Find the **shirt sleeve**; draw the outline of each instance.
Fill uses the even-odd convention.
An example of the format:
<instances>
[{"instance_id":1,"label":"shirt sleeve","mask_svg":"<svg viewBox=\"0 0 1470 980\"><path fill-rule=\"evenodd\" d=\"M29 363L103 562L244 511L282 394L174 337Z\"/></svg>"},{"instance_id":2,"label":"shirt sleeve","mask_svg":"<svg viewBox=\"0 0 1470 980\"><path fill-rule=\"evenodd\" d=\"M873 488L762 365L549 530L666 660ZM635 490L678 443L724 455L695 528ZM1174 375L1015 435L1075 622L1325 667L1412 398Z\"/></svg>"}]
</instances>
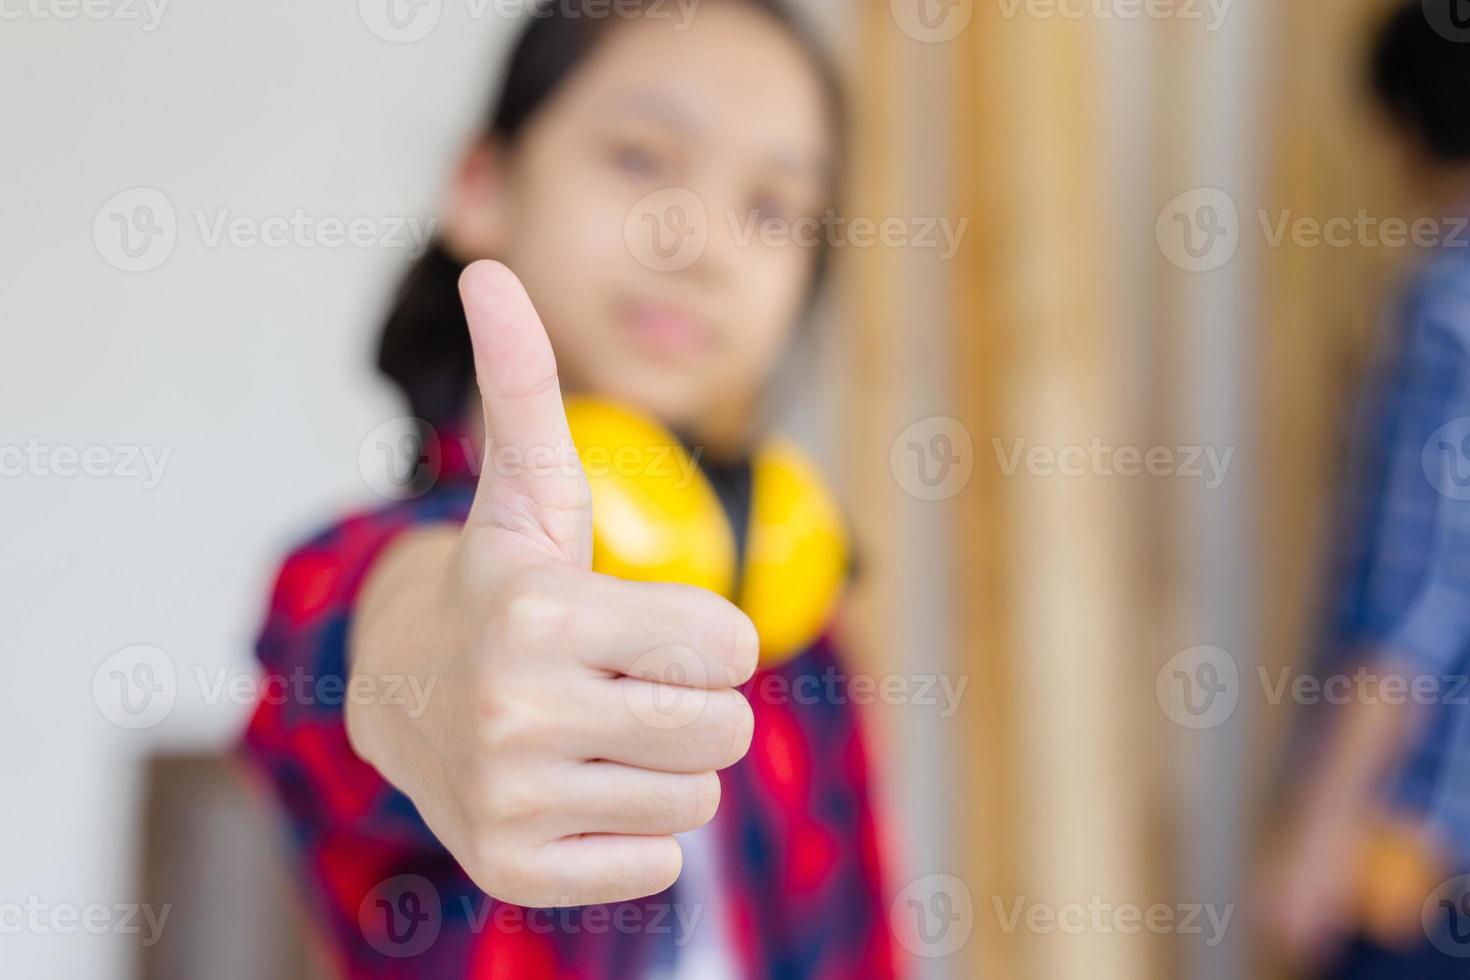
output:
<instances>
[{"instance_id":1,"label":"shirt sleeve","mask_svg":"<svg viewBox=\"0 0 1470 980\"><path fill-rule=\"evenodd\" d=\"M407 848L430 849L439 845L410 802L353 752L346 734L344 708L348 697L347 642L356 597L377 556L402 532L421 524L446 518L441 507L405 505L347 519L291 552L278 572L255 652L264 672L260 698L246 734L245 751L266 771L299 834L316 836L333 831L349 831L356 837ZM411 698L423 692L406 680L394 695Z\"/></svg>"},{"instance_id":2,"label":"shirt sleeve","mask_svg":"<svg viewBox=\"0 0 1470 980\"><path fill-rule=\"evenodd\" d=\"M519 976L538 978L556 973L543 937L515 927L500 935L501 920L481 917L521 914L483 895L429 829L410 800L355 754L346 735L344 709L347 696L347 639L356 597L375 560L400 533L429 522L462 521L468 500L437 493L431 497L345 520L292 551L279 569L256 649L265 675L260 698L244 739L243 753L276 792L288 820L300 875L346 977L393 977L457 975L503 976L494 970L465 971L477 956L509 957ZM401 922L378 912L386 902L393 908L433 909L432 941L421 948L391 930ZM400 691L383 691L384 696L421 697L427 693L406 684Z\"/></svg>"},{"instance_id":3,"label":"shirt sleeve","mask_svg":"<svg viewBox=\"0 0 1470 980\"><path fill-rule=\"evenodd\" d=\"M1430 674L1443 675L1455 669L1470 644L1470 363L1464 338L1470 334L1469 306L1457 297L1432 296L1419 304L1408 329L1410 340L1383 431L1388 438L1381 457L1386 467L1383 501L1376 511L1371 548L1374 557L1365 587L1365 643Z\"/></svg>"}]
</instances>

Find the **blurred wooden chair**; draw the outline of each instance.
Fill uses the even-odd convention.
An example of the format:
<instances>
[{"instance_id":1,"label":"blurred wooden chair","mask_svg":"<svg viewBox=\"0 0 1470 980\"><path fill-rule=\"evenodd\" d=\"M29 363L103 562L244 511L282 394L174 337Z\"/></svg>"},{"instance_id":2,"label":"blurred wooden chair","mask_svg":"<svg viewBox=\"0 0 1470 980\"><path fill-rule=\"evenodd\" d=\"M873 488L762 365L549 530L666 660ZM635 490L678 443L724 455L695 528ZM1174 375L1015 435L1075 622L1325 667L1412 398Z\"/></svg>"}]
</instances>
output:
<instances>
[{"instance_id":1,"label":"blurred wooden chair","mask_svg":"<svg viewBox=\"0 0 1470 980\"><path fill-rule=\"evenodd\" d=\"M135 974L147 980L259 980L267 977L282 980L327 980L334 975L327 954L308 927L306 911L287 862L282 817L248 777L240 761L224 754L159 755L148 762L140 849L142 900L157 909L171 906L158 943L140 950Z\"/></svg>"}]
</instances>

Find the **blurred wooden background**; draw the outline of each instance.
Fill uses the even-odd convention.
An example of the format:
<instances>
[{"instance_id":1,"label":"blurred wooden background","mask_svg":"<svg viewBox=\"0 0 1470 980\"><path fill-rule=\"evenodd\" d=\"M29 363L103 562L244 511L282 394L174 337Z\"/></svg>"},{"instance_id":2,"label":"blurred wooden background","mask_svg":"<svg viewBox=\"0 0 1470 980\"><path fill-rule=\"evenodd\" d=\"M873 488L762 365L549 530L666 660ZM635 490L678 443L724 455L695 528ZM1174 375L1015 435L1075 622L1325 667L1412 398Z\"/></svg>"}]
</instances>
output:
<instances>
[{"instance_id":1,"label":"blurred wooden background","mask_svg":"<svg viewBox=\"0 0 1470 980\"><path fill-rule=\"evenodd\" d=\"M959 257L948 264L877 252L852 257L847 297L847 480L875 561L857 612L864 658L879 669L913 669L905 572L927 555L950 573L940 663L974 681L957 723L931 731L945 760L945 841L899 879L949 869L970 887L976 936L945 965L915 964L926 975L1077 979L1256 976L1245 894L1288 714L1254 696L1255 667L1300 662L1310 641L1326 519L1336 491L1346 419L1396 256L1389 249L1270 246L1258 216L1401 213L1362 86L1364 43L1387 1L1239 0L1217 34L1178 18L1135 21L1008 16L1006 4L973 3L969 27L946 43L924 43L898 29L888 0L861 4L855 101L862 109L855 214L925 213L926 206L972 220ZM1080 445L1099 435L1115 446L1228 442L1238 450L1230 485L1210 494L1174 481L1004 476L991 440ZM1214 950L1177 936L1038 933L1001 929L994 901L1086 902L1096 894L1114 902L1216 902L1235 906L1228 943ZM917 417L913 345L936 347L947 369L927 412L960 418L974 439L975 473L961 495L939 504L908 499L888 471L890 440ZM1170 723L1154 700L1154 677L1172 654L1198 643L1225 646L1240 667L1242 707L1218 732L1193 733ZM1199 187L1224 187L1239 205L1241 249L1224 271L1195 273L1173 266L1154 242L1154 219L1174 195ZM889 711L890 767L903 770L911 718ZM929 549L934 523L949 530L941 549Z\"/></svg>"}]
</instances>

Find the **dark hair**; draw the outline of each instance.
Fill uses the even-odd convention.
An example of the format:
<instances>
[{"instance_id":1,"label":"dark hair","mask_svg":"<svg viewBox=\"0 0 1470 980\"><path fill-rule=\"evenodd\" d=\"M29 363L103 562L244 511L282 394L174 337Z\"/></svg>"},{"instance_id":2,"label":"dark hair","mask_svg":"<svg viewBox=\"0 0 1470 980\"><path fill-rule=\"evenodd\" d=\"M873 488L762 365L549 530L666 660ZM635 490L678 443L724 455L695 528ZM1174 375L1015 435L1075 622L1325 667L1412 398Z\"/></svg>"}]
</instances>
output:
<instances>
[{"instance_id":1,"label":"dark hair","mask_svg":"<svg viewBox=\"0 0 1470 980\"><path fill-rule=\"evenodd\" d=\"M436 238L410 269L399 288L380 337L376 365L404 394L413 415L435 426L454 425L461 416L474 379L472 348L456 285L465 265ZM531 12L510 56L497 99L489 116L486 135L508 146L514 144L530 120L593 50L616 19L584 8L597 0L549 0ZM833 123L840 143L845 125L839 82L824 53L781 0L719 0L743 3L772 17L796 39L811 58L827 97ZM828 266L826 249L820 245L811 292L814 296Z\"/></svg>"},{"instance_id":2,"label":"dark hair","mask_svg":"<svg viewBox=\"0 0 1470 980\"><path fill-rule=\"evenodd\" d=\"M1399 7L1379 30L1372 48L1369 71L1373 94L1399 124L1409 131L1436 160L1450 164L1470 161L1470 24L1459 30L1454 6L1464 0L1412 0Z\"/></svg>"}]
</instances>

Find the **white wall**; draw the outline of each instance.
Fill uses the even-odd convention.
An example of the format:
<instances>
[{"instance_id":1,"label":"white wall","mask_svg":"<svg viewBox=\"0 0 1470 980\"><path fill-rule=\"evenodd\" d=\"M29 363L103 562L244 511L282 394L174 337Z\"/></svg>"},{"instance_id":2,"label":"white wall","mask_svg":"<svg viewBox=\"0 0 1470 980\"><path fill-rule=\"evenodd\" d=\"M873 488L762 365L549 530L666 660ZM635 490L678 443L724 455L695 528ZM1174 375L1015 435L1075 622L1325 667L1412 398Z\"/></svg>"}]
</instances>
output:
<instances>
[{"instance_id":1,"label":"white wall","mask_svg":"<svg viewBox=\"0 0 1470 980\"><path fill-rule=\"evenodd\" d=\"M273 564L289 541L346 504L373 503L355 465L358 444L374 423L396 413L389 391L371 374L369 343L384 296L406 260L402 247L209 247L196 226L195 210L260 218L302 211L316 217L428 214L448 155L487 98L492 58L507 25L491 16L472 22L463 0L446 0L439 27L416 44L388 43L367 30L355 4L262 1L167 5L155 30L121 17L58 19L68 0L9 0L0 6L0 191L4 229L0 239L0 446L148 446L172 452L156 488L126 477L44 477L22 462L23 475L0 476L0 645L5 669L1 692L0 905L130 902L139 761L156 746L225 745L237 736L246 708L204 702L194 668L252 675L250 646ZM92 701L92 674L111 653L140 642L162 647L178 669L178 702L160 725L134 732L110 724ZM93 239L94 215L113 194L141 185L164 192L178 216L177 240L168 259L152 271L124 272L107 263ZM136 938L36 932L0 915L0 976L124 976Z\"/></svg>"}]
</instances>

